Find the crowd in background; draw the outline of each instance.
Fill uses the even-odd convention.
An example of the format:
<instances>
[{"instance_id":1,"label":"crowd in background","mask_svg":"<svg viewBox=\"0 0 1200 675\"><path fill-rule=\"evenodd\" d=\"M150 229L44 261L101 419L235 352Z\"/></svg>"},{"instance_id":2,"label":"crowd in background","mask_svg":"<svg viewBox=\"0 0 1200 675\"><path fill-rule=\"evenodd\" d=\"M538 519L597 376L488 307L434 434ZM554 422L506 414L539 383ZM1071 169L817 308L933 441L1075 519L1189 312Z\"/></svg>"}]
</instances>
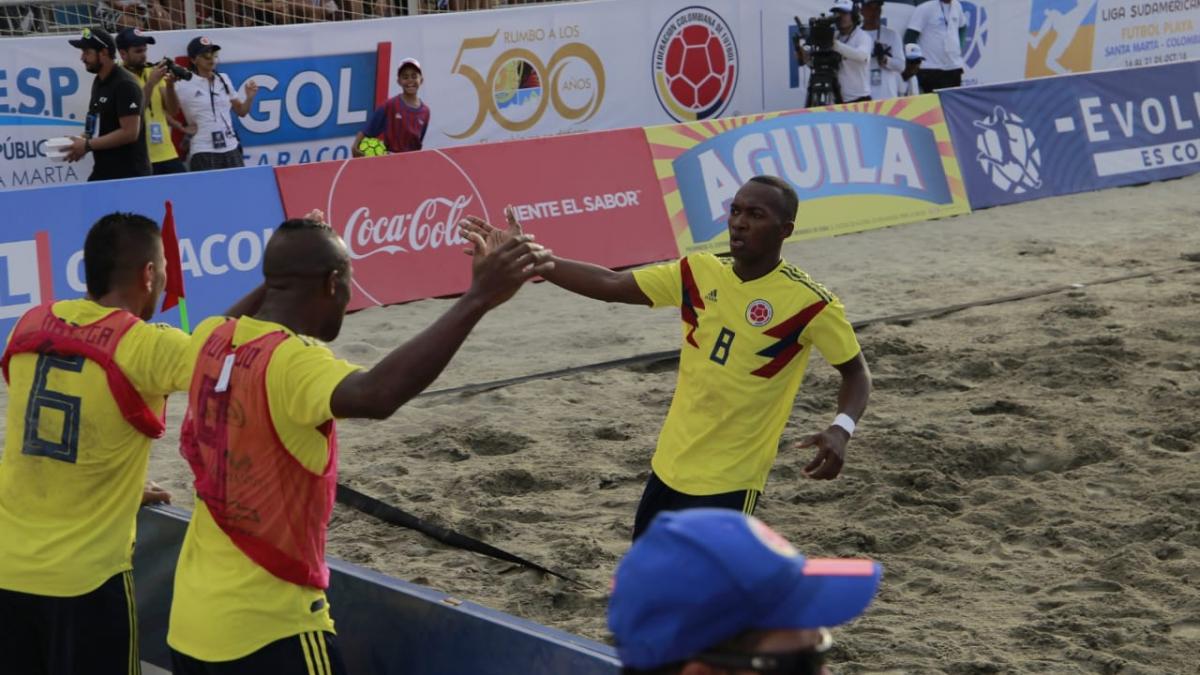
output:
<instances>
[{"instance_id":1,"label":"crowd in background","mask_svg":"<svg viewBox=\"0 0 1200 675\"><path fill-rule=\"evenodd\" d=\"M114 33L127 26L146 30L166 30L187 28L184 0L86 0L75 3L0 5L0 37L72 31L82 26L99 24ZM404 16L410 13L410 0L196 0L196 28L268 25ZM513 5L561 2L565 0L418 0L417 9L420 14L489 9Z\"/></svg>"}]
</instances>

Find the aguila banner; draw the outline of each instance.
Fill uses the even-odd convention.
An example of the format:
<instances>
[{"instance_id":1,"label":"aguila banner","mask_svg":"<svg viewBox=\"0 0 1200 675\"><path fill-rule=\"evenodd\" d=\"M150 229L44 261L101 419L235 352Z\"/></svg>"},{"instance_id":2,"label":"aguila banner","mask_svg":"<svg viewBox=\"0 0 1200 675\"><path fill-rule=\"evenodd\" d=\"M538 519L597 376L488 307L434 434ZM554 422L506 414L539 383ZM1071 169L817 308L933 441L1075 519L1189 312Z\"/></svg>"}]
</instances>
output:
<instances>
[{"instance_id":1,"label":"aguila banner","mask_svg":"<svg viewBox=\"0 0 1200 675\"><path fill-rule=\"evenodd\" d=\"M351 310L464 292L470 284L470 260L461 252L470 245L457 234L457 221L468 215L480 216L499 226L504 224L504 207L512 204L526 231L557 253L611 267L620 267L673 258L677 252L642 130L633 129L400 154L276 168L285 214L299 218L318 207L344 240L354 265Z\"/></svg>"}]
</instances>

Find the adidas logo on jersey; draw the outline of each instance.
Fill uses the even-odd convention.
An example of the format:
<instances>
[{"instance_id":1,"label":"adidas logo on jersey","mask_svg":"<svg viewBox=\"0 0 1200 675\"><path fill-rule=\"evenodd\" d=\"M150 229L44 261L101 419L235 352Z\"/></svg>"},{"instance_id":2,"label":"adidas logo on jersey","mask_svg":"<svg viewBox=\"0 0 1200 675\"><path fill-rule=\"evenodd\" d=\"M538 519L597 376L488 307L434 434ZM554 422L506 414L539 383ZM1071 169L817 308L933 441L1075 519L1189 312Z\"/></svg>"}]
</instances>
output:
<instances>
[{"instance_id":1,"label":"adidas logo on jersey","mask_svg":"<svg viewBox=\"0 0 1200 675\"><path fill-rule=\"evenodd\" d=\"M718 294L717 289L713 289L704 297L708 301L714 302L718 300Z\"/></svg>"}]
</instances>

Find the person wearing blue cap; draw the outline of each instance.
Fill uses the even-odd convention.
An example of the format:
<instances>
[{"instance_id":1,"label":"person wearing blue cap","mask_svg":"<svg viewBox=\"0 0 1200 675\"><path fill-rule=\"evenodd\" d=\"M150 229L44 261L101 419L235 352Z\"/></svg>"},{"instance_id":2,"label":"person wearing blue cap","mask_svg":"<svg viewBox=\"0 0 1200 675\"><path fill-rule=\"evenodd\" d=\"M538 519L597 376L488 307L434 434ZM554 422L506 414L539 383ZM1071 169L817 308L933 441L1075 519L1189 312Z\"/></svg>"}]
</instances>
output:
<instances>
[{"instance_id":1,"label":"person wearing blue cap","mask_svg":"<svg viewBox=\"0 0 1200 675\"><path fill-rule=\"evenodd\" d=\"M755 517L724 509L696 509L659 514L618 565L609 604L608 624L626 675L643 673L697 675L736 671L788 674L826 675L825 661L833 641L828 628L851 621L863 613L876 595L882 575L882 565L869 559L817 559L804 557L784 538Z\"/></svg>"}]
</instances>

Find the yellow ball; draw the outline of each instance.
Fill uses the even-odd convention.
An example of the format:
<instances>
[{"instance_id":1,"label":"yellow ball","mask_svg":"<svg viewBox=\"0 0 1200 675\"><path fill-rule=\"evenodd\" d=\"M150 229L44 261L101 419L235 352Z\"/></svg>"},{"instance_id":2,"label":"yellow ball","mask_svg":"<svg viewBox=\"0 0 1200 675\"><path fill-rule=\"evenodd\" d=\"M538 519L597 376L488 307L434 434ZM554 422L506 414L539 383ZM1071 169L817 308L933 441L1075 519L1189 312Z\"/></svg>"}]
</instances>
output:
<instances>
[{"instance_id":1,"label":"yellow ball","mask_svg":"<svg viewBox=\"0 0 1200 675\"><path fill-rule=\"evenodd\" d=\"M366 137L359 144L359 151L365 156L381 156L387 154L387 150L385 145L380 139L372 137Z\"/></svg>"}]
</instances>

